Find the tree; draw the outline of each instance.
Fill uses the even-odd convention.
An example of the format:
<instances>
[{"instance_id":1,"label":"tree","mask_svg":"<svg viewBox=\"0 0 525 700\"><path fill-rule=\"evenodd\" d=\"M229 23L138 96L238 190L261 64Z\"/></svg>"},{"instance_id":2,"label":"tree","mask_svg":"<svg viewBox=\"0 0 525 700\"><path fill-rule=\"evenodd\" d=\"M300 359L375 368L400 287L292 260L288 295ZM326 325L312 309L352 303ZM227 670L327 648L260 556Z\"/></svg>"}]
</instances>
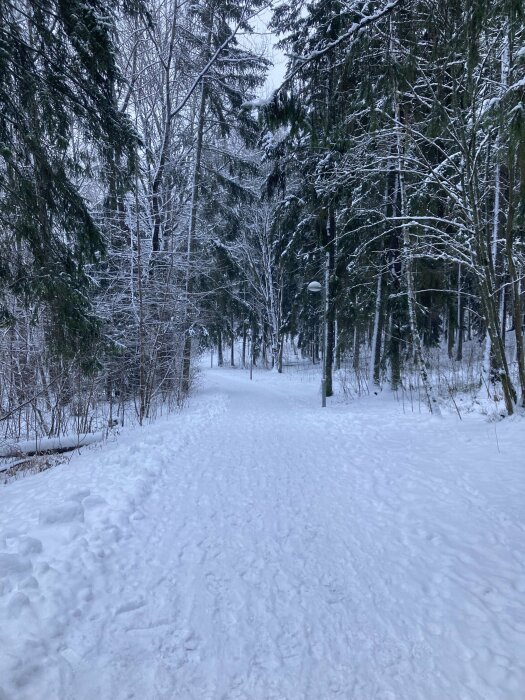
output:
<instances>
[{"instance_id":1,"label":"tree","mask_svg":"<svg viewBox=\"0 0 525 700\"><path fill-rule=\"evenodd\" d=\"M2 145L0 168L0 216L2 223L2 319L9 324L16 322L10 310L9 296L16 297L26 308L33 303L43 304L49 319L48 330L55 350L71 355L81 350L97 328L88 297L89 280L84 267L103 251L103 240L86 201L79 190L81 180L95 173L104 181L113 162L119 160L121 170L120 187L133 166L135 137L129 121L117 108L115 90L120 77L115 62L115 16L120 6L118 2L35 0L19 3L3 0L0 4L0 46L0 141Z\"/></svg>"}]
</instances>

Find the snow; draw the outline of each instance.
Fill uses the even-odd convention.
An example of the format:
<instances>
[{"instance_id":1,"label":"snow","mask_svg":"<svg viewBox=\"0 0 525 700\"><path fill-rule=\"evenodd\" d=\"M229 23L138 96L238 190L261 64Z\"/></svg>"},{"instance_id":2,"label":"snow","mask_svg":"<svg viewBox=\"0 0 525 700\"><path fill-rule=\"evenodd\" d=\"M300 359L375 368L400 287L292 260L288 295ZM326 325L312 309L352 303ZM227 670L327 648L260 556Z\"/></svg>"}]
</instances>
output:
<instances>
[{"instance_id":1,"label":"snow","mask_svg":"<svg viewBox=\"0 0 525 700\"><path fill-rule=\"evenodd\" d=\"M64 451L93 444L102 441L106 436L105 432L100 431L95 433L79 434L51 438L39 437L34 440L30 440L11 443L4 442L0 447L0 457L14 457L23 454L33 454L38 452L59 451ZM0 472L6 469L13 465L7 465L7 467L0 468Z\"/></svg>"},{"instance_id":2,"label":"snow","mask_svg":"<svg viewBox=\"0 0 525 700\"><path fill-rule=\"evenodd\" d=\"M272 102L276 93L273 90L268 96L255 99L244 102L241 106L242 109L254 109L263 108L269 106Z\"/></svg>"},{"instance_id":3,"label":"snow","mask_svg":"<svg viewBox=\"0 0 525 700\"><path fill-rule=\"evenodd\" d=\"M201 388L185 410L141 428L127 428L109 442L93 446L56 468L10 483L0 490L0 699L11 700L231 699L474 700L520 700L525 686L524 430L522 417L491 423L477 415L433 417L425 413L404 412L402 405L383 395L321 408L318 387L298 374L255 373L251 383L245 371L207 370Z\"/></svg>"}]
</instances>

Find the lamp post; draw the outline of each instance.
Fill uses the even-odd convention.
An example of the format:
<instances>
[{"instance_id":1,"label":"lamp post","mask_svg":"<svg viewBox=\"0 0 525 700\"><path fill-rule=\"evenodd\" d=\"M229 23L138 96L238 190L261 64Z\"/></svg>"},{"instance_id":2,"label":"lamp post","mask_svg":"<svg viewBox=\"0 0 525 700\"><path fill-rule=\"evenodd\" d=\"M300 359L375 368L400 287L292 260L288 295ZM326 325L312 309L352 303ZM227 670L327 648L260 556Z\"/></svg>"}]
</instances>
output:
<instances>
[{"instance_id":1,"label":"lamp post","mask_svg":"<svg viewBox=\"0 0 525 700\"><path fill-rule=\"evenodd\" d=\"M328 316L328 288L329 280L328 273L329 269L328 260L328 252L325 267L325 274L324 287L319 281L313 281L308 284L307 290L312 293L323 292L323 362L321 387L322 407L326 407L327 364L327 350L328 334L327 330Z\"/></svg>"}]
</instances>

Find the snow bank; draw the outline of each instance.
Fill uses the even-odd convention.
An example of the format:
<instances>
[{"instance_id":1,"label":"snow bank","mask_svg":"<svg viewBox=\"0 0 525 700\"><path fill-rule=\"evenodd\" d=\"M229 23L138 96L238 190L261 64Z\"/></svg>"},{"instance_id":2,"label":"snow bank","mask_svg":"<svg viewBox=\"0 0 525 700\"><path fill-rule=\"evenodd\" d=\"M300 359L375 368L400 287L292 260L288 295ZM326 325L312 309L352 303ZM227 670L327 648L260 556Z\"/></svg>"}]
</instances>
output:
<instances>
[{"instance_id":1,"label":"snow bank","mask_svg":"<svg viewBox=\"0 0 525 700\"><path fill-rule=\"evenodd\" d=\"M99 442L105 439L106 435L104 432L97 432L80 435L76 435L46 438L42 437L31 440L5 444L0 444L0 458L17 457L21 455L32 455L40 453L51 452L67 451Z\"/></svg>"}]
</instances>

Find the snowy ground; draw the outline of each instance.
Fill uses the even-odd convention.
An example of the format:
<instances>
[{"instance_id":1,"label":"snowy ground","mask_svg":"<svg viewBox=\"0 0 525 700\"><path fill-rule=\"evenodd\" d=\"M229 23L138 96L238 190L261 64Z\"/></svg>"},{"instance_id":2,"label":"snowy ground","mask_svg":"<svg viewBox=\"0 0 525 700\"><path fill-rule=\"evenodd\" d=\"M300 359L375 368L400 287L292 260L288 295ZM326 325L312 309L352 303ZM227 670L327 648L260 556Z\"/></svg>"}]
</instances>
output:
<instances>
[{"instance_id":1,"label":"snowy ground","mask_svg":"<svg viewBox=\"0 0 525 700\"><path fill-rule=\"evenodd\" d=\"M402 411L400 404L380 396L320 409L317 384L261 372L251 384L243 371L212 370L204 374L202 388L185 411L144 428L124 431L115 442L87 449L65 466L0 487L0 700L102 700L205 699L288 700L343 698L354 700L523 700L525 694L525 428L521 418L490 424L478 416L436 418Z\"/></svg>"}]
</instances>

